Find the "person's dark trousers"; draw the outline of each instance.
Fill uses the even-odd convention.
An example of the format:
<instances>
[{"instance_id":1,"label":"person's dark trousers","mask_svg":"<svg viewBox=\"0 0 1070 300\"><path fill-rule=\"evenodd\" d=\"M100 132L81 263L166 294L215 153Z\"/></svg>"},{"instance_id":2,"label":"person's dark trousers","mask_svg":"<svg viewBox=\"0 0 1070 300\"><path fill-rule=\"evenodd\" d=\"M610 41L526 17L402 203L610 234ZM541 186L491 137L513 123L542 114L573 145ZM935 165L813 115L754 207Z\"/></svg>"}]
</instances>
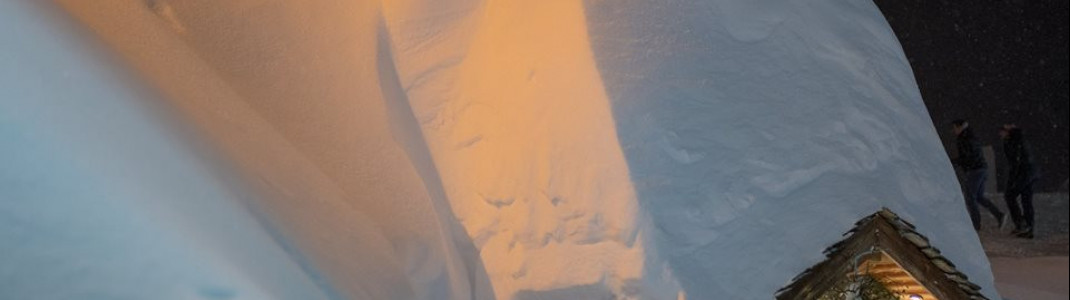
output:
<instances>
[{"instance_id":1,"label":"person's dark trousers","mask_svg":"<svg viewBox=\"0 0 1070 300\"><path fill-rule=\"evenodd\" d=\"M1034 223L1033 192L1033 182L1029 181L1028 183L1011 186L1005 193L1004 198L1017 230L1032 230ZM1019 195L1021 198L1018 202Z\"/></svg>"},{"instance_id":2,"label":"person's dark trousers","mask_svg":"<svg viewBox=\"0 0 1070 300\"><path fill-rule=\"evenodd\" d=\"M987 209L1000 221L1003 217L1003 213L990 201L984 197L984 185L987 178L987 168L980 168L966 171L966 186L967 194L965 198L968 211L975 230L981 230L980 215L977 205L979 204Z\"/></svg>"}]
</instances>

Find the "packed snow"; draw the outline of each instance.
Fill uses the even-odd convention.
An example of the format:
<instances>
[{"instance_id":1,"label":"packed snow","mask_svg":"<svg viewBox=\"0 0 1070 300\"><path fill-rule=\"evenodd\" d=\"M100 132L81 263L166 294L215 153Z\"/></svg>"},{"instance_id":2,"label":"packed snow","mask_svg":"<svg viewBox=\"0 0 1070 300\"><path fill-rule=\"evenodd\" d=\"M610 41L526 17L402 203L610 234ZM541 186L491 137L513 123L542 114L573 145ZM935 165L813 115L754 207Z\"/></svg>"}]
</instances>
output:
<instances>
[{"instance_id":1,"label":"packed snow","mask_svg":"<svg viewBox=\"0 0 1070 300\"><path fill-rule=\"evenodd\" d=\"M316 299L292 293L300 292L326 298L377 299L487 299L493 295L474 248L453 217L429 168L427 154L413 128L392 124L388 97L401 94L380 88L376 46L375 5L353 10L339 10L332 7L284 3L269 17L233 18L247 3L180 2L188 7L162 2L121 1L99 2L69 1L61 5L75 20L58 22L29 35L12 26L4 28L20 39L30 60L6 69L40 76L13 76L17 94L4 98L5 113L34 109L122 121L110 114L140 118L141 122L104 128L90 119L74 127L113 133L106 139L54 139L93 142L103 150L82 153L82 145L55 147L57 154L38 153L45 160L66 156L65 150L105 166L119 164L162 177L139 176L134 172L119 173L112 191L99 196L79 195L91 203L132 187L118 184L130 175L155 184L147 186L131 180L128 184L167 196L145 195L128 200L146 205L190 205L192 199L213 204L180 211L159 208L175 219L155 219L156 211L104 211L98 218L142 216L147 220L125 223L133 228L156 224L178 227L195 225L201 231L157 234L155 239L208 248L208 254L242 258L255 266L290 263L300 268L276 271L235 266L227 273L211 269L188 276L205 281L213 276L248 284L230 288L219 299ZM75 62L132 66L133 72L84 71L87 81L68 84L92 89L115 88L91 93L48 94L49 85L18 85L23 80L63 76L65 70L79 65L63 61L53 64L49 51L79 57ZM276 42L305 42L283 54L304 59L326 58L331 54L317 50L341 38L372 41L336 51L334 56L318 64L296 59L292 65L258 56L252 49L271 56L280 52L255 37L243 41L227 35L236 25L276 32ZM108 270L36 268L32 264L4 271L5 276L23 276L41 286L61 286L59 280L106 280L79 277ZM354 31L319 30L319 37L300 32L284 36L282 28L298 26L277 21L290 17L306 26L339 27L338 21L368 20L369 24L353 24ZM184 294L152 296L152 290L184 290L186 282L162 280L153 285L137 285L137 281L116 279L109 284L128 282L131 290L145 291L145 298L185 298ZM15 180L58 184L56 188L29 185L26 192L15 191L13 198L31 202L39 189L59 193L58 198L66 197L63 183L30 177L12 170ZM191 145L186 164L203 164L215 167L181 173L153 156L179 160L174 145ZM261 226L249 226L270 238L258 244L244 241L257 232L229 231L228 215L239 221L243 214ZM57 244L98 241L74 236L65 239L18 224L6 227ZM55 263L57 267L76 266L89 257L70 247L51 247L54 256L72 260ZM100 104L110 101L135 105L156 104L158 113L174 113L161 118L146 110L125 113ZM316 283L304 291L261 278L275 273ZM30 132L58 130L28 115L13 121ZM120 57L108 57L97 43L76 37L80 30L95 32ZM100 245L101 251L118 255L137 250L151 251L132 238L128 247ZM149 133L134 136L133 129L156 128L188 134L169 139ZM34 19L46 8L21 5L12 14ZM123 298L125 288L105 288L95 294L103 298ZM100 154L128 152L131 145L153 145L136 156ZM119 260L116 267L140 274L146 267ZM226 38L229 51L204 48L212 45L210 38ZM212 183L229 192L212 198L202 195ZM248 256L260 249L276 249L277 258ZM144 263L184 266L189 263L155 258ZM139 90L138 85L152 90L113 99L118 92ZM4 288L16 299L37 294ZM183 9L199 9L205 13L183 19ZM40 222L57 221L51 216L24 216ZM238 206L231 214L214 208L223 205ZM100 176L87 167L83 176L91 179ZM3 210L23 214L21 204ZM63 212L73 208L54 204L49 208ZM77 103L94 109L75 109L66 102ZM199 29L222 35L194 35ZM229 241L217 246L206 237ZM279 29L266 28L268 20L274 20ZM213 262L203 258L197 263L214 267ZM303 14L314 8L316 19ZM224 248L230 242L246 248ZM172 16L161 21L158 11ZM242 72L255 72L258 76L240 76ZM321 100L293 101L293 97ZM31 141L49 137L30 135ZM83 28L73 27L74 21L85 24ZM29 244L26 253L39 251ZM116 234L103 228L100 234ZM187 20L179 26L173 20Z\"/></svg>"},{"instance_id":2,"label":"packed snow","mask_svg":"<svg viewBox=\"0 0 1070 300\"><path fill-rule=\"evenodd\" d=\"M1070 227L1067 223L1070 218L1070 195L1063 193L1043 193L1035 195L1036 214L1035 235L1034 239L1023 239L1009 235L1006 231L993 228L984 228L980 234L981 241L990 259L996 286L1004 300L1019 300L1067 299L1070 295L1070 288L1067 284L1070 279L1070 266L1068 266L1068 254L1070 254ZM990 199L1002 199L1003 194L989 194ZM996 222L992 216L984 216L984 222ZM1002 201L998 201L997 205L1004 209Z\"/></svg>"},{"instance_id":3,"label":"packed snow","mask_svg":"<svg viewBox=\"0 0 1070 300\"><path fill-rule=\"evenodd\" d=\"M1070 278L1070 263L1067 256L1054 256L1050 257L991 257L992 268L997 278L996 285L1008 300L1051 300L1066 299L1070 293L1067 283Z\"/></svg>"},{"instance_id":4,"label":"packed snow","mask_svg":"<svg viewBox=\"0 0 1070 300\"><path fill-rule=\"evenodd\" d=\"M991 298L997 298L987 260L966 216L955 175L929 118L906 59L894 34L871 1L621 1L592 1L587 7L592 46L613 107L614 117L641 208L652 220L648 236L690 298L701 299L755 299L781 286L824 257L821 250L839 240L853 222L886 206L913 223ZM741 14L752 17L722 17Z\"/></svg>"},{"instance_id":5,"label":"packed snow","mask_svg":"<svg viewBox=\"0 0 1070 300\"><path fill-rule=\"evenodd\" d=\"M199 154L195 145L170 123L175 122L155 112L153 104L142 101L151 93L128 80L129 76L113 69L99 51L83 51L88 40L73 38L62 24L48 24L56 16L20 1L1 1L0 10L0 72L0 170L0 299L330 299L331 287L322 284L320 274L296 257L244 208L243 199L250 196L235 189L212 164L213 160Z\"/></svg>"},{"instance_id":6,"label":"packed snow","mask_svg":"<svg viewBox=\"0 0 1070 300\"><path fill-rule=\"evenodd\" d=\"M965 213L955 176L921 100L906 58L879 10L869 1L604 1L505 1L445 0L356 1L60 0L57 5L0 2L0 40L18 42L0 46L0 164L0 298L45 298L278 299L768 299L797 274L823 259L822 251L861 218L886 206L912 222L992 299L997 297L989 264Z\"/></svg>"}]
</instances>

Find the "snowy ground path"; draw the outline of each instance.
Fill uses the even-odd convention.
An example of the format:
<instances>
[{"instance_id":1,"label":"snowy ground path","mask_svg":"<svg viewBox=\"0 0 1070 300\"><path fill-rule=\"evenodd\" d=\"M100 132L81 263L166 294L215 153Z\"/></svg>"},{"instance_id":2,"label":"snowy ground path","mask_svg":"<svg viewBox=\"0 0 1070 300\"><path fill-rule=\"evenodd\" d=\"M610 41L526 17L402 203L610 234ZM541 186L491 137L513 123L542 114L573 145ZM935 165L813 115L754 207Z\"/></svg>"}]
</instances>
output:
<instances>
[{"instance_id":1,"label":"snowy ground path","mask_svg":"<svg viewBox=\"0 0 1070 300\"><path fill-rule=\"evenodd\" d=\"M1035 239L1029 240L1016 238L1005 232L1000 232L995 227L996 221L988 212L983 213L983 229L979 234L986 253L991 257L1026 257L1049 256L1070 256L1070 194L1037 194L1034 199L1037 226ZM1002 194L988 196L1003 210L1007 211Z\"/></svg>"},{"instance_id":2,"label":"snowy ground path","mask_svg":"<svg viewBox=\"0 0 1070 300\"><path fill-rule=\"evenodd\" d=\"M1030 300L1067 299L1070 295L1068 268L1068 256L1050 256L1048 257L991 257L990 261L996 280L996 285L1002 297L1007 300Z\"/></svg>"},{"instance_id":3,"label":"snowy ground path","mask_svg":"<svg viewBox=\"0 0 1070 300\"><path fill-rule=\"evenodd\" d=\"M1013 300L1030 300L1067 299L1070 295L1070 243L1068 237L1070 214L1070 194L1039 194L1035 196L1034 203L1036 207L1037 228L1035 240L1027 240L1013 237L1006 233L994 229L995 219L988 214L983 222L988 225L979 233L982 243L990 259L992 270L996 279L996 285L1004 299ZM1001 208L1005 209L1001 194L990 196Z\"/></svg>"}]
</instances>

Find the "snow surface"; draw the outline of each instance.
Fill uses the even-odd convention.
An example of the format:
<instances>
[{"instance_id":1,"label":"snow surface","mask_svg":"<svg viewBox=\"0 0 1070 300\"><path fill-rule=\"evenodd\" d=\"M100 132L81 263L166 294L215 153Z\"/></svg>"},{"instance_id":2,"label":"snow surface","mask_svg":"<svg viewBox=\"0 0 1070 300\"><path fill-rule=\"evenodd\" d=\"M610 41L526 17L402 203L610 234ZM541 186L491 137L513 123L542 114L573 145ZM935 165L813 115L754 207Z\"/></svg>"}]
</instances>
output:
<instances>
[{"instance_id":1,"label":"snow surface","mask_svg":"<svg viewBox=\"0 0 1070 300\"><path fill-rule=\"evenodd\" d=\"M0 49L4 89L0 110L5 156L1 191L3 279L17 275L29 282L0 280L0 297L26 297L63 282L71 287L47 291L133 298L300 299L571 299L575 298L704 299L768 299L797 274L823 259L821 252L860 218L886 206L912 222L989 296L997 299L988 262L965 213L954 174L929 119L900 46L877 8L870 1L638 1L529 1L419 0L346 2L262 0L208 1L64 0L57 10L5 1L3 39L23 41ZM111 51L97 51L97 41L77 37L88 31ZM11 257L42 262L38 264L6 264ZM83 74L53 86L43 80ZM162 270L142 277L146 265ZM38 17L68 13L71 19Z\"/></svg>"},{"instance_id":2,"label":"snow surface","mask_svg":"<svg viewBox=\"0 0 1070 300\"><path fill-rule=\"evenodd\" d=\"M333 291L320 284L319 275L289 254L258 221L243 208L240 199L248 197L233 189L176 129L140 100L146 93L107 65L95 51L82 51L86 41L73 38L60 24L48 24L55 16L21 1L1 1L0 6L0 40L6 41L0 52L0 166L0 299L328 299Z\"/></svg>"},{"instance_id":3,"label":"snow surface","mask_svg":"<svg viewBox=\"0 0 1070 300\"><path fill-rule=\"evenodd\" d=\"M755 299L786 284L794 276L822 259L822 249L839 240L855 221L886 206L914 224L991 298L997 299L987 259L963 209L963 203L956 178L925 109L907 61L893 33L876 6L871 1L622 1L590 1L587 10L593 51L613 107L614 117L642 211L652 218L649 237L689 297L697 299Z\"/></svg>"},{"instance_id":4,"label":"snow surface","mask_svg":"<svg viewBox=\"0 0 1070 300\"><path fill-rule=\"evenodd\" d=\"M33 200L35 194L51 190L59 200L75 192L90 203L114 199L128 183L146 190L126 201L153 206L173 203L186 210L134 208L92 214L97 218L147 217L115 226L139 228L149 225L196 228L201 231L162 232L114 246L92 237L58 237L31 224L16 223L4 229L42 240L43 245L3 242L21 253L54 253L40 260L58 256L55 269L28 264L4 270L5 276L24 276L35 285L105 298L156 298L185 299L185 282L164 278L145 285L122 277L111 280L96 274L129 274L117 271L78 268L82 262L96 257L65 245L83 243L120 258L131 251L153 255L154 240L208 248L203 255L171 260L161 254L129 262L114 258L109 262L131 274L141 274L154 264L169 266L207 265L214 268L187 275L192 282L218 280L231 285L221 292L210 291L204 298L261 299L349 298L354 299L485 299L493 297L476 253L430 178L425 178L428 159L412 129L390 124L387 96L401 94L380 89L376 44L375 5L347 11L282 2L274 17L330 28L366 19L369 24L352 24L361 31L319 31L323 36L309 36L303 32L281 35L291 25L257 15L235 18L246 3L181 2L194 7L169 6L167 2L118 1L100 2L62 2L63 7L116 51L145 81L96 70L85 71L85 81L70 84L92 90L115 86L118 91L56 93L45 84L21 85L22 80L36 82L61 75L73 62L114 63L113 57L76 52L96 44L78 40L76 28L57 25L27 33L12 25L8 32L27 41L11 62L18 63L3 84L19 88L14 96L4 98L5 124L9 113L35 110L93 117L99 108L112 123L123 120L110 114L140 118L138 123L112 125L93 118L71 127L100 131L109 138L69 138L74 132L51 139L67 142L91 142L102 150L81 152L82 145L37 146L58 152L35 154L45 162L73 154L103 166L82 168L83 178L106 177L105 166L123 166L114 181L111 192L93 197L68 188L72 183L28 176L16 170L46 168L35 165L10 167L12 181L52 183L56 187L27 185L28 191L4 189L4 198ZM331 54L313 50L329 48L303 39L315 39L327 43L346 38L373 41L338 50L328 63L287 65L248 52L255 49L267 54L281 51L254 37L243 41L228 35L237 26L249 26L280 34L275 41L302 39L307 48L290 48L288 55L313 59ZM30 213L22 202L6 202L5 212L38 222L61 222L55 230L88 230L77 223L62 223L65 217ZM167 100L158 111L177 113L174 127L146 111L122 112L101 104L113 101L130 106ZM11 116L20 133L65 129L23 113ZM140 128L189 132L188 139L130 132ZM20 5L10 14L49 21L45 13ZM35 290L4 289L0 298L38 298ZM226 38L229 51L203 49L210 38ZM189 149L185 161L174 161L185 157L170 152L182 145L208 144L202 149ZM113 99L114 95L141 85L154 91ZM204 164L216 167L182 172L171 165ZM42 202L57 213L76 213L60 203ZM215 184L236 194L202 195ZM52 54L37 48L79 57L52 63ZM195 9L206 6L196 18L182 19L184 9ZM225 230L240 225L242 215L252 223L249 230ZM169 20L189 20L179 25L162 21L156 12L168 12ZM227 267L230 256L253 265ZM260 243L246 241L257 232L265 237ZM314 95L333 88L342 96ZM270 20L279 26L277 31L258 22ZM299 102L291 99L318 97L321 101ZM257 257L257 251L274 253L277 257ZM258 76L237 77L241 71L256 72ZM102 235L120 234L107 228L99 230ZM217 152L223 156L215 161L206 152ZM127 287L95 287L100 282ZM67 102L79 103L93 109L68 106ZM316 19L302 14L316 8ZM201 29L220 35L195 35ZM131 144L152 148L127 150ZM30 135L31 142L50 137ZM213 205L193 206L196 199ZM158 215L174 214L170 219L153 218ZM290 264L291 270L269 266ZM215 209L230 204L234 211ZM60 289L67 281L79 284ZM160 175L153 178L133 171Z\"/></svg>"},{"instance_id":5,"label":"snow surface","mask_svg":"<svg viewBox=\"0 0 1070 300\"><path fill-rule=\"evenodd\" d=\"M1070 259L1066 256L1053 256L1049 257L992 257L991 260L993 272L997 279L996 283L1006 300L1044 300L1067 299L1070 294L1070 287L1067 283L1070 278Z\"/></svg>"}]
</instances>

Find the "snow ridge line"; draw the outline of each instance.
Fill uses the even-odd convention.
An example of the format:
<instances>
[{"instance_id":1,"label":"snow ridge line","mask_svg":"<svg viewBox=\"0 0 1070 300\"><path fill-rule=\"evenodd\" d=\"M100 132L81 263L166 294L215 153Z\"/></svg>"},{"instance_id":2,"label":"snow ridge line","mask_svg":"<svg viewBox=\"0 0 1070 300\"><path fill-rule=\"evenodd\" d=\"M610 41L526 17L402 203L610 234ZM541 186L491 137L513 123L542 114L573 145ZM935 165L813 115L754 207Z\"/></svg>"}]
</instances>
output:
<instances>
[{"instance_id":1,"label":"snow ridge line","mask_svg":"<svg viewBox=\"0 0 1070 300\"><path fill-rule=\"evenodd\" d=\"M404 149L426 189L435 211L434 215L441 231L451 229L455 235L466 235L462 238L443 234L442 247L450 256L460 259L463 265L456 265L454 259L446 259L451 281L455 281L459 278L467 278L467 291L451 290L454 299L488 299L493 297L489 295L490 288L489 281L475 247L455 217L448 203L448 198L417 119L407 97L407 89L402 86L394 58L390 35L384 19L380 14L377 31L377 66L379 77L379 84L388 111L391 134L397 144ZM473 266L475 270L468 270L468 266ZM485 293L480 293L481 286Z\"/></svg>"}]
</instances>

